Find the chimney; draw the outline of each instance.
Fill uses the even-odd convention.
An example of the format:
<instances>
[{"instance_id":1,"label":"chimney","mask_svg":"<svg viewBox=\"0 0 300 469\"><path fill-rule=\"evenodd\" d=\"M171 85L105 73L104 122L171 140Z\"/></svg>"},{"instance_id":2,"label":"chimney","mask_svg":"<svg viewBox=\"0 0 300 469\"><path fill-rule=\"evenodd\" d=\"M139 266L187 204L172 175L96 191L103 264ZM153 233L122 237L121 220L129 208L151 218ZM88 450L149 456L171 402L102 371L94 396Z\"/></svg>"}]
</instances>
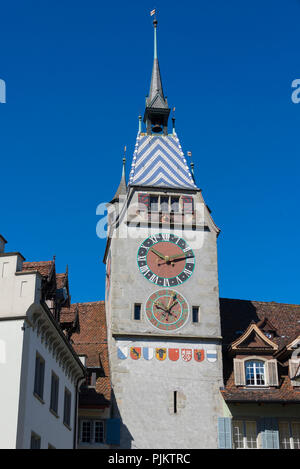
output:
<instances>
[{"instance_id":1,"label":"chimney","mask_svg":"<svg viewBox=\"0 0 300 469\"><path fill-rule=\"evenodd\" d=\"M4 237L0 234L0 254L3 253L4 253L5 247L5 245L7 242Z\"/></svg>"}]
</instances>

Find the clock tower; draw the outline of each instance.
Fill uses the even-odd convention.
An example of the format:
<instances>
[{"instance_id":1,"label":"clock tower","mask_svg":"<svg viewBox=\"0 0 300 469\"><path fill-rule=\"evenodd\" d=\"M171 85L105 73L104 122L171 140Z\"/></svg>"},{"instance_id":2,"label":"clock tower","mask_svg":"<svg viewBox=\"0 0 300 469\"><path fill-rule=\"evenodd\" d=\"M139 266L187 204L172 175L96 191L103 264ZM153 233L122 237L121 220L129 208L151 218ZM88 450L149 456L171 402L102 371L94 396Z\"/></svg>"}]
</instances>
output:
<instances>
[{"instance_id":1,"label":"clock tower","mask_svg":"<svg viewBox=\"0 0 300 469\"><path fill-rule=\"evenodd\" d=\"M154 19L154 60L149 95L146 99L143 128L141 116L128 184L125 179L125 160L120 185L108 211L108 237L104 260L106 264L106 307L111 378L114 399L113 417L120 420L120 448L185 448L217 448L217 436L218 417L223 416L222 398L219 389L223 386L219 302L217 252L217 238L219 231L213 220L186 160L175 129L175 120L170 134L168 128L170 110L163 89L157 53L157 21Z\"/></svg>"}]
</instances>

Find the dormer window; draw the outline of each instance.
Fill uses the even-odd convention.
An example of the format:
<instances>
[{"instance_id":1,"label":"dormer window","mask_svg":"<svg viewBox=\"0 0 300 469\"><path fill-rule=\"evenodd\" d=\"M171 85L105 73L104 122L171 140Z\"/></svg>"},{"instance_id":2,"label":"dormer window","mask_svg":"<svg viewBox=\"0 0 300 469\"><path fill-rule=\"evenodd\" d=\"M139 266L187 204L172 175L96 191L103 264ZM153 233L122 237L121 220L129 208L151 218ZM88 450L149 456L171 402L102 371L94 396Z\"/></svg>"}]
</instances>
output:
<instances>
[{"instance_id":1,"label":"dormer window","mask_svg":"<svg viewBox=\"0 0 300 469\"><path fill-rule=\"evenodd\" d=\"M234 379L236 387L237 386L262 387L267 386L278 386L278 379L277 360L260 357L251 356L243 359L234 358Z\"/></svg>"},{"instance_id":2,"label":"dormer window","mask_svg":"<svg viewBox=\"0 0 300 469\"><path fill-rule=\"evenodd\" d=\"M262 361L256 360L258 361L250 360L245 362L245 366L246 384L248 386L263 386L266 384L265 375L265 363Z\"/></svg>"},{"instance_id":3,"label":"dormer window","mask_svg":"<svg viewBox=\"0 0 300 469\"><path fill-rule=\"evenodd\" d=\"M267 338L272 339L274 335L272 332L268 331L264 332L264 333Z\"/></svg>"}]
</instances>

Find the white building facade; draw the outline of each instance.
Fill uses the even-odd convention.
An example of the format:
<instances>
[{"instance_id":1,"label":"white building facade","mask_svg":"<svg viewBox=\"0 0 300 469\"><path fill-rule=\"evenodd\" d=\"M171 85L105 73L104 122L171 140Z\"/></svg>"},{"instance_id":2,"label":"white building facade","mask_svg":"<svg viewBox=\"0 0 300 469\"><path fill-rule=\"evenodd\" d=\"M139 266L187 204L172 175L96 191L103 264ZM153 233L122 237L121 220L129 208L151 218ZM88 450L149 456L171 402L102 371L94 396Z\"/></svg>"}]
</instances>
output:
<instances>
[{"instance_id":1,"label":"white building facade","mask_svg":"<svg viewBox=\"0 0 300 469\"><path fill-rule=\"evenodd\" d=\"M77 412L77 390L84 377L84 368L58 324L43 298L42 274L36 270L26 271L22 269L24 259L20 253L5 253L5 239L0 235L0 374L1 378L0 397L0 449L73 449L75 443Z\"/></svg>"}]
</instances>

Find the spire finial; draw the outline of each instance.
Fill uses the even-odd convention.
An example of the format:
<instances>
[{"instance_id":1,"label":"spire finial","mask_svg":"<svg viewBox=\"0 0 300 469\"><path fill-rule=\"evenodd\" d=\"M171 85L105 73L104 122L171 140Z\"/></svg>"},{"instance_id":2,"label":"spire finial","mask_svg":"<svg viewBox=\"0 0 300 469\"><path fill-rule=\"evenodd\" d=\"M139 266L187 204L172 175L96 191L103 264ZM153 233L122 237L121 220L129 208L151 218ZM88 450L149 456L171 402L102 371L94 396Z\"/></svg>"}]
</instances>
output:
<instances>
[{"instance_id":1,"label":"spire finial","mask_svg":"<svg viewBox=\"0 0 300 469\"><path fill-rule=\"evenodd\" d=\"M187 157L188 155L191 159L190 165L192 176L192 177L195 183L194 167L194 164L192 158L192 153L193 152L189 151L187 153Z\"/></svg>"},{"instance_id":2,"label":"spire finial","mask_svg":"<svg viewBox=\"0 0 300 469\"><path fill-rule=\"evenodd\" d=\"M139 115L139 132L138 130L139 134L140 134L142 130L142 117L143 116Z\"/></svg>"},{"instance_id":3,"label":"spire finial","mask_svg":"<svg viewBox=\"0 0 300 469\"><path fill-rule=\"evenodd\" d=\"M156 133L163 131L164 135L167 135L168 129L168 119L170 111L167 100L164 96L157 51L157 21L155 15L156 11L155 9L150 12L150 16L154 16L153 26L154 24L154 56L151 80L149 95L146 100L146 107L144 117L144 121L146 124L148 136L153 132Z\"/></svg>"},{"instance_id":4,"label":"spire finial","mask_svg":"<svg viewBox=\"0 0 300 469\"><path fill-rule=\"evenodd\" d=\"M173 134L176 134L175 125L175 109L177 108L173 107L172 123L173 127Z\"/></svg>"},{"instance_id":5,"label":"spire finial","mask_svg":"<svg viewBox=\"0 0 300 469\"><path fill-rule=\"evenodd\" d=\"M126 158L126 154L127 148L128 147L124 146L124 150L123 163L123 170L125 170Z\"/></svg>"},{"instance_id":6,"label":"spire finial","mask_svg":"<svg viewBox=\"0 0 300 469\"><path fill-rule=\"evenodd\" d=\"M157 25L158 23L156 17L156 9L153 9L150 13L151 16L154 16L153 24L154 28L154 59L157 59Z\"/></svg>"}]
</instances>

